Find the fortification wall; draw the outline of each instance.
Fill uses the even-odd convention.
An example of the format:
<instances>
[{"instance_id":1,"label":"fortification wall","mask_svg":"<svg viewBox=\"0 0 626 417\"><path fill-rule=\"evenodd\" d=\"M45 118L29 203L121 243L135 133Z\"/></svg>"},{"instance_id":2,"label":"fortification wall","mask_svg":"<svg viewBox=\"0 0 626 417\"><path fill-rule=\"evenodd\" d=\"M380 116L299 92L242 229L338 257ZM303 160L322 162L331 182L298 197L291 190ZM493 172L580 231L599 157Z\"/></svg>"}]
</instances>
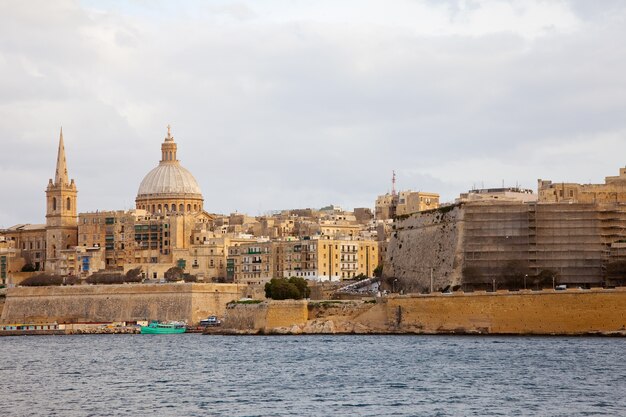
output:
<instances>
[{"instance_id":1,"label":"fortification wall","mask_svg":"<svg viewBox=\"0 0 626 417\"><path fill-rule=\"evenodd\" d=\"M534 291L458 294L448 295L444 294L395 297L386 300L390 330L405 332L428 333L478 333L501 334L572 334L603 333L626 331L626 287L613 290L596 289L598 290Z\"/></svg>"},{"instance_id":2,"label":"fortification wall","mask_svg":"<svg viewBox=\"0 0 626 417\"><path fill-rule=\"evenodd\" d=\"M384 276L396 278L401 281L401 288L410 292L421 292L430 289L431 269L434 290L461 284L463 254L459 248L464 236L464 210L459 206L445 207L430 211L417 213L396 221L395 230L389 242L383 272Z\"/></svg>"},{"instance_id":3,"label":"fortification wall","mask_svg":"<svg viewBox=\"0 0 626 417\"><path fill-rule=\"evenodd\" d=\"M279 301L271 301L255 304L237 303L229 305L226 311L224 319L223 326L226 332L259 333L273 333L276 329L285 328L291 329L294 326L302 326L307 322L308 316L307 302L304 300L283 300Z\"/></svg>"},{"instance_id":4,"label":"fortification wall","mask_svg":"<svg viewBox=\"0 0 626 417\"><path fill-rule=\"evenodd\" d=\"M189 323L195 323L211 314L223 316L227 302L240 298L243 287L235 284L197 284L156 284L90 285L55 287L20 287L8 289L5 307L2 312L1 321L5 323L12 322L48 322L55 321L61 323L130 321L145 320L185 320Z\"/></svg>"},{"instance_id":5,"label":"fortification wall","mask_svg":"<svg viewBox=\"0 0 626 417\"><path fill-rule=\"evenodd\" d=\"M237 305L228 310L227 318L230 328L250 333L273 333L308 334L325 333L329 334L344 333L370 334L385 333L445 334L449 333L466 334L551 334L568 335L591 334L617 334L626 335L626 287L610 290L601 289L556 291L551 290L485 293L486 292L402 296L383 298L374 303L351 301L344 302L330 301L309 303L307 321L297 302L269 302L253 306ZM246 327L236 328L237 320L244 322ZM230 321L230 316L239 318Z\"/></svg>"},{"instance_id":6,"label":"fortification wall","mask_svg":"<svg viewBox=\"0 0 626 417\"><path fill-rule=\"evenodd\" d=\"M304 300L286 300L282 301L274 301L268 304L265 327L269 329L274 328L293 325L303 325L308 319L308 315L307 302Z\"/></svg>"}]
</instances>

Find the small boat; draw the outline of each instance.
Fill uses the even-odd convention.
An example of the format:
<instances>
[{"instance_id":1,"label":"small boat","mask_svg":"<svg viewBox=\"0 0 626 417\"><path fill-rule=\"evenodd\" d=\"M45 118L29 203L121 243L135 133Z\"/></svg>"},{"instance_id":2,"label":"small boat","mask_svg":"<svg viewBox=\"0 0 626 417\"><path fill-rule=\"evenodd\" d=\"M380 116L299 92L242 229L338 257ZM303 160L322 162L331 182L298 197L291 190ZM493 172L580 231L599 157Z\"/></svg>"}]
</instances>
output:
<instances>
[{"instance_id":1,"label":"small boat","mask_svg":"<svg viewBox=\"0 0 626 417\"><path fill-rule=\"evenodd\" d=\"M177 334L186 332L186 327L184 323L176 322L165 323L161 323L157 321L153 321L147 326L141 326L140 331L141 334Z\"/></svg>"}]
</instances>

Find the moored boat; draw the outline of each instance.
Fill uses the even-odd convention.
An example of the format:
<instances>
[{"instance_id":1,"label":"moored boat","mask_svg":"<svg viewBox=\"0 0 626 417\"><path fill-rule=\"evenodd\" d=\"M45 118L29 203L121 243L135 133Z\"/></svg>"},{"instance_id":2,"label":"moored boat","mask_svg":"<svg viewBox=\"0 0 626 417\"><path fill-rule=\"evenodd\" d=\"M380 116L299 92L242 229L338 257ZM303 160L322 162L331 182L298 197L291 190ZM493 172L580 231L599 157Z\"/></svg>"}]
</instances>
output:
<instances>
[{"instance_id":1,"label":"moored boat","mask_svg":"<svg viewBox=\"0 0 626 417\"><path fill-rule=\"evenodd\" d=\"M141 326L140 331L141 334L177 334L186 332L186 327L184 323L173 322L167 323L161 323L157 321L153 321L147 326Z\"/></svg>"}]
</instances>

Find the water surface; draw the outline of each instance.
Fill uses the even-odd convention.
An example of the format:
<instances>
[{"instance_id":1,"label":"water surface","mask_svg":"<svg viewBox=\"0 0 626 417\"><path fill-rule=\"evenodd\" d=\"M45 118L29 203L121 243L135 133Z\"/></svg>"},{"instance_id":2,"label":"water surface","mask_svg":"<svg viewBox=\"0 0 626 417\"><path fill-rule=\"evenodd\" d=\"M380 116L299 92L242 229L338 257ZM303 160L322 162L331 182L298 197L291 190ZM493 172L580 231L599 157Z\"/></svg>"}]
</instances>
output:
<instances>
[{"instance_id":1,"label":"water surface","mask_svg":"<svg viewBox=\"0 0 626 417\"><path fill-rule=\"evenodd\" d=\"M573 416L626 416L626 340L618 338L488 337L473 336L267 336L249 337L185 335L104 335L13 337L0 337L0 416L208 416Z\"/></svg>"}]
</instances>

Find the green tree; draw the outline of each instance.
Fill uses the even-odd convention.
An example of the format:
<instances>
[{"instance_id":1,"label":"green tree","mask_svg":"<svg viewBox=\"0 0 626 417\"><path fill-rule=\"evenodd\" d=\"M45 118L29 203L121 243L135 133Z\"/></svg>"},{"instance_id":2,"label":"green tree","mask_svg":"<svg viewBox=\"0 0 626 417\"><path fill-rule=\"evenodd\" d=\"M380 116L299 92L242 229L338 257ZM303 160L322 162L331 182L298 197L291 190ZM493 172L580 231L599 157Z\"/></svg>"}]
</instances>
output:
<instances>
[{"instance_id":1,"label":"green tree","mask_svg":"<svg viewBox=\"0 0 626 417\"><path fill-rule=\"evenodd\" d=\"M383 265L379 265L374 269L373 273L374 277L379 278L382 276L383 269Z\"/></svg>"},{"instance_id":2,"label":"green tree","mask_svg":"<svg viewBox=\"0 0 626 417\"><path fill-rule=\"evenodd\" d=\"M183 274L184 270L179 267L175 266L170 268L165 272L164 277L166 281L170 282L174 282L179 281L183 279Z\"/></svg>"},{"instance_id":3,"label":"green tree","mask_svg":"<svg viewBox=\"0 0 626 417\"><path fill-rule=\"evenodd\" d=\"M126 273L125 277L125 281L128 282L141 282L142 280L141 271L141 267L137 267L133 269L131 269Z\"/></svg>"},{"instance_id":4,"label":"green tree","mask_svg":"<svg viewBox=\"0 0 626 417\"><path fill-rule=\"evenodd\" d=\"M62 276L46 274L41 274L35 275L24 280L19 284L22 286L60 286L63 282L63 278Z\"/></svg>"},{"instance_id":5,"label":"green tree","mask_svg":"<svg viewBox=\"0 0 626 417\"><path fill-rule=\"evenodd\" d=\"M265 293L266 297L274 300L295 299L302 299L308 297L310 294L310 290L308 287L308 283L302 278L296 277L292 277L288 279L284 278L274 278L265 284Z\"/></svg>"},{"instance_id":6,"label":"green tree","mask_svg":"<svg viewBox=\"0 0 626 417\"><path fill-rule=\"evenodd\" d=\"M288 282L291 284L295 285L298 290L299 294L299 298L297 299L305 298L309 298L311 290L308 286L308 282L303 278L299 277L292 277L294 276L290 277Z\"/></svg>"},{"instance_id":7,"label":"green tree","mask_svg":"<svg viewBox=\"0 0 626 417\"><path fill-rule=\"evenodd\" d=\"M101 271L95 273L88 277L87 276L86 282L89 284L121 284L125 282L126 278L124 275L117 272L109 272Z\"/></svg>"},{"instance_id":8,"label":"green tree","mask_svg":"<svg viewBox=\"0 0 626 417\"><path fill-rule=\"evenodd\" d=\"M21 268L21 272L32 272L36 271L36 270L32 263L27 263Z\"/></svg>"}]
</instances>

